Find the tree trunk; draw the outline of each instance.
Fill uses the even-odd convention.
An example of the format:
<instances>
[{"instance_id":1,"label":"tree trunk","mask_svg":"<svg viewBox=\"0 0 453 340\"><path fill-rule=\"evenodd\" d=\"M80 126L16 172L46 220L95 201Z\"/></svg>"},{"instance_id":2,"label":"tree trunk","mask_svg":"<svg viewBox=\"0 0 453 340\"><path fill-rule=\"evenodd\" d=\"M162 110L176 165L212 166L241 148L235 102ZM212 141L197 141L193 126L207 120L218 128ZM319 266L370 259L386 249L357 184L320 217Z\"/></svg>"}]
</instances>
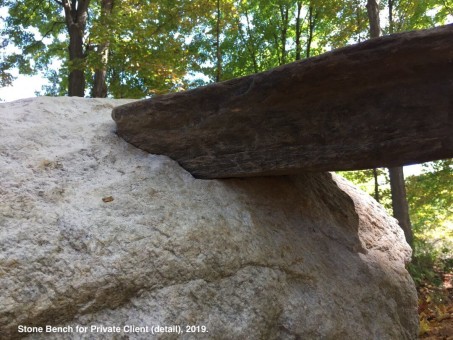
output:
<instances>
[{"instance_id":1,"label":"tree trunk","mask_svg":"<svg viewBox=\"0 0 453 340\"><path fill-rule=\"evenodd\" d=\"M220 43L220 29L221 17L220 0L217 0L216 7L217 16L216 21L216 73L215 82L220 82L221 80L222 66L221 54Z\"/></svg>"},{"instance_id":2,"label":"tree trunk","mask_svg":"<svg viewBox=\"0 0 453 340\"><path fill-rule=\"evenodd\" d=\"M392 201L393 213L394 217L398 220L400 225L404 232L407 242L412 245L412 233L407 199L406 195L403 171L403 167L399 166L395 167L389 168ZM370 38L378 38L380 35L379 4L377 0L367 0L367 9L370 25ZM391 31L393 29L392 8L393 4L391 0L389 2L389 18ZM378 194L377 184L377 180L375 177L375 185L376 195ZM373 169L375 176L377 175L377 170Z\"/></svg>"},{"instance_id":3,"label":"tree trunk","mask_svg":"<svg viewBox=\"0 0 453 340\"><path fill-rule=\"evenodd\" d=\"M311 50L311 46L313 38L315 22L315 15L314 17L313 12L314 10L313 5L310 5L309 7L308 14L309 32L307 41L306 52L306 58L309 58L310 56Z\"/></svg>"},{"instance_id":4,"label":"tree trunk","mask_svg":"<svg viewBox=\"0 0 453 340\"><path fill-rule=\"evenodd\" d=\"M403 168L401 167L394 167L389 169L392 199L393 215L398 221L405 234L406 240L411 246L413 242L413 236L409 214L409 209L407 199L404 179Z\"/></svg>"},{"instance_id":5,"label":"tree trunk","mask_svg":"<svg viewBox=\"0 0 453 340\"><path fill-rule=\"evenodd\" d=\"M281 35L281 65L285 64L286 62L286 57L287 53L286 48L287 39L288 19L288 11L289 13L288 7L284 5L280 5L280 13L282 22Z\"/></svg>"},{"instance_id":6,"label":"tree trunk","mask_svg":"<svg viewBox=\"0 0 453 340\"><path fill-rule=\"evenodd\" d=\"M367 3L366 7L369 20L370 28L370 38L376 38L380 36L380 30L379 9L379 1L377 0L368 0Z\"/></svg>"},{"instance_id":7,"label":"tree trunk","mask_svg":"<svg viewBox=\"0 0 453 340\"><path fill-rule=\"evenodd\" d=\"M413 236L410 219L409 213L409 209L405 187L403 167L399 166L400 167L395 167L389 168L392 202L393 212L393 216L397 219L405 234L406 240L412 247L413 243ZM393 8L394 2L393 0L389 0L388 7L389 5L389 33L392 34L394 30L393 15Z\"/></svg>"},{"instance_id":8,"label":"tree trunk","mask_svg":"<svg viewBox=\"0 0 453 340\"><path fill-rule=\"evenodd\" d=\"M70 40L68 49L69 51L69 72L68 95L83 97L85 89L85 77L84 73L85 67L84 63L86 55L84 52L83 38L86 25L90 0L83 0L75 1L63 0L62 4L64 8L66 24Z\"/></svg>"},{"instance_id":9,"label":"tree trunk","mask_svg":"<svg viewBox=\"0 0 453 340\"><path fill-rule=\"evenodd\" d=\"M380 202L379 187L378 177L378 173L377 168L373 168L374 186L374 197L377 202Z\"/></svg>"},{"instance_id":10,"label":"tree trunk","mask_svg":"<svg viewBox=\"0 0 453 340\"><path fill-rule=\"evenodd\" d=\"M69 34L70 38L69 51L69 59L70 63L69 70L68 95L73 96L84 97L85 84L84 69L84 59L83 36L77 24L72 24L68 29Z\"/></svg>"},{"instance_id":11,"label":"tree trunk","mask_svg":"<svg viewBox=\"0 0 453 340\"><path fill-rule=\"evenodd\" d=\"M380 35L380 31L379 10L379 6L376 0L368 0L366 8L367 8L367 13L369 20L370 34L370 38L378 38ZM379 192L378 173L376 168L373 168L374 181L375 189L375 198L378 203L379 201Z\"/></svg>"},{"instance_id":12,"label":"tree trunk","mask_svg":"<svg viewBox=\"0 0 453 340\"><path fill-rule=\"evenodd\" d=\"M301 43L300 39L301 35L301 26L302 22L301 17L302 1L298 1L297 4L297 8L296 27L296 34L295 39L296 49L296 53L295 60L300 60L301 58Z\"/></svg>"},{"instance_id":13,"label":"tree trunk","mask_svg":"<svg viewBox=\"0 0 453 340\"><path fill-rule=\"evenodd\" d=\"M360 3L360 0L354 2L354 3L356 7L355 15L357 28L357 31L360 32L362 31L362 23L363 25L362 19ZM362 40L360 33L359 32L358 39L359 44Z\"/></svg>"},{"instance_id":14,"label":"tree trunk","mask_svg":"<svg viewBox=\"0 0 453 340\"><path fill-rule=\"evenodd\" d=\"M392 34L394 33L394 29L393 14L394 0L388 0L388 13L389 29L389 33Z\"/></svg>"},{"instance_id":15,"label":"tree trunk","mask_svg":"<svg viewBox=\"0 0 453 340\"><path fill-rule=\"evenodd\" d=\"M94 82L91 94L91 98L106 98L108 91L106 80L107 73L107 69L106 65L108 58L108 52L109 44L107 43L100 46L100 53L102 57L103 67L99 68L100 69L95 70L94 78Z\"/></svg>"},{"instance_id":16,"label":"tree trunk","mask_svg":"<svg viewBox=\"0 0 453 340\"><path fill-rule=\"evenodd\" d=\"M108 92L106 81L107 67L109 52L110 41L107 40L99 45L97 49L97 53L99 54L101 61L101 67L95 70L94 83L91 96L94 98L103 98L107 97L107 90ZM113 0L102 0L101 7L101 20L106 17L110 15L113 7Z\"/></svg>"},{"instance_id":17,"label":"tree trunk","mask_svg":"<svg viewBox=\"0 0 453 340\"><path fill-rule=\"evenodd\" d=\"M245 9L244 12L247 24L246 29L248 39L242 38L247 47L247 48L250 53L250 57L252 61L254 73L258 73L259 72L256 49L254 45L254 41L252 33L252 31L248 11L249 10ZM240 21L239 17L237 21ZM242 32L240 36L243 36ZM240 22L237 24L240 25Z\"/></svg>"}]
</instances>

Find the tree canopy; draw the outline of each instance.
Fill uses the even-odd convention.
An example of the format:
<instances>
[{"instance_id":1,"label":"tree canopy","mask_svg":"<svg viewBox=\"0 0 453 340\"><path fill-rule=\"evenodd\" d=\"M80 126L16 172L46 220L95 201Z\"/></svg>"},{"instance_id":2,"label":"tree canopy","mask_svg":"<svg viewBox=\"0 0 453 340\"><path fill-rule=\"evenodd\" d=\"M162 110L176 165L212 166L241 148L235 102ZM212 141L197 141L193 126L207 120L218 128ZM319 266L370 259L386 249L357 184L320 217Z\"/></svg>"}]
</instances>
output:
<instances>
[{"instance_id":1,"label":"tree canopy","mask_svg":"<svg viewBox=\"0 0 453 340\"><path fill-rule=\"evenodd\" d=\"M62 95L80 95L142 98L166 92L183 90L213 81L220 81L262 71L283 64L322 53L328 50L368 39L369 33L365 0L271 0L267 1L247 0L161 0L157 1L93 0L73 0L23 1L1 0L0 6L9 9L2 32L2 44L12 44L18 47L18 52L0 56L0 68L2 85L9 83L8 68L16 67L24 74L45 73L52 84L43 90L43 94ZM445 23L452 14L453 3L449 0L410 1L406 0L383 0L380 5L383 33L431 27Z\"/></svg>"}]
</instances>

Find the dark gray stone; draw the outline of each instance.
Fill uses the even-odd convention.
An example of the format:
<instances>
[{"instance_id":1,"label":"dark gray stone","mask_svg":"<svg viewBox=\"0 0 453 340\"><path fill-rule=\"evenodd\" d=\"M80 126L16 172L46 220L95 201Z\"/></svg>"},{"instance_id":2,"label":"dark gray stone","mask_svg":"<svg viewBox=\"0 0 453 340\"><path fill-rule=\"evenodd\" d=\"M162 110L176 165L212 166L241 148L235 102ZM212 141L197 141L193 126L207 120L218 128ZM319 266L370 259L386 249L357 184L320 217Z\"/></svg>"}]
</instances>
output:
<instances>
[{"instance_id":1,"label":"dark gray stone","mask_svg":"<svg viewBox=\"0 0 453 340\"><path fill-rule=\"evenodd\" d=\"M132 103L115 108L112 115L117 124L117 132L124 139L139 148L154 154L164 154L176 160L197 178L215 178L290 174L302 171L324 171L360 169L376 167L391 167L453 157L453 25L433 29L397 34L376 39L311 58L279 67L266 72L207 86L184 92L166 95Z\"/></svg>"}]
</instances>

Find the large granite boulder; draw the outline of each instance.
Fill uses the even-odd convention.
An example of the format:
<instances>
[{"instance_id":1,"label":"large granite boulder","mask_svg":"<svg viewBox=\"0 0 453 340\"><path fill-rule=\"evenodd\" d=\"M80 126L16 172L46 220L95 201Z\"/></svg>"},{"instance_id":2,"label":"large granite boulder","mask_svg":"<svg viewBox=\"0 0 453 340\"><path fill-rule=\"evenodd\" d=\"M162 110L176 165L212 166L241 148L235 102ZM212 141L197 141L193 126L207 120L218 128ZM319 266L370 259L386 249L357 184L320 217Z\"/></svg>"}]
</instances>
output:
<instances>
[{"instance_id":1,"label":"large granite boulder","mask_svg":"<svg viewBox=\"0 0 453 340\"><path fill-rule=\"evenodd\" d=\"M124 102L104 99L56 98L37 98L0 105L0 332L2 338L57 339L404 339L416 339L418 329L417 300L414 284L404 266L412 254L397 223L372 199L341 178L328 173L315 173L286 177L210 180L196 180L174 161L164 156L151 155L130 145L115 134L115 124L110 118L111 108Z\"/></svg>"}]
</instances>

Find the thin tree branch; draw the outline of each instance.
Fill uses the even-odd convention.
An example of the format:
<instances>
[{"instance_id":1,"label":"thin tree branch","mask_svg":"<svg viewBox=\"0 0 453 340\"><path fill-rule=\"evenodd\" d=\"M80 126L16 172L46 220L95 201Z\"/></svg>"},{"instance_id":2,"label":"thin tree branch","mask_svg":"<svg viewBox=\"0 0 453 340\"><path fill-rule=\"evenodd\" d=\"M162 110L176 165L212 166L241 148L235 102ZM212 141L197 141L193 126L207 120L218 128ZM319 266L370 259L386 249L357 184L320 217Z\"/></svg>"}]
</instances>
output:
<instances>
[{"instance_id":1,"label":"thin tree branch","mask_svg":"<svg viewBox=\"0 0 453 340\"><path fill-rule=\"evenodd\" d=\"M63 2L62 2L65 14L66 24L68 28L72 25L75 23L71 14L71 4L67 1L69 0L63 0Z\"/></svg>"},{"instance_id":2,"label":"thin tree branch","mask_svg":"<svg viewBox=\"0 0 453 340\"><path fill-rule=\"evenodd\" d=\"M56 21L55 23L54 21L50 29L43 35L43 39L39 40L41 41L51 33L52 33L52 32L57 25L63 25L67 23L60 21Z\"/></svg>"}]
</instances>

